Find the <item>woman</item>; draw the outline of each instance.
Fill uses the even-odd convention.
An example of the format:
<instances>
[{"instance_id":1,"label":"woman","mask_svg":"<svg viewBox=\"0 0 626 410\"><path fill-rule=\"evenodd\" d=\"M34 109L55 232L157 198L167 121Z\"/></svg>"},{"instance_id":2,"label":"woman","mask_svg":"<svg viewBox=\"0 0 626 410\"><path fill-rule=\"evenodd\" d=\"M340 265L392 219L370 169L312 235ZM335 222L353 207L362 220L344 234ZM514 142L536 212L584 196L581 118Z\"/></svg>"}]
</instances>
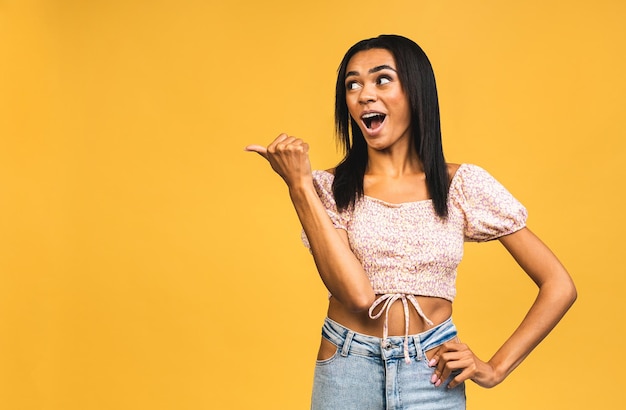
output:
<instances>
[{"instance_id":1,"label":"woman","mask_svg":"<svg viewBox=\"0 0 626 410\"><path fill-rule=\"evenodd\" d=\"M527 210L484 170L471 164L446 164L442 149L437 92L431 65L421 48L409 39L391 34L357 42L344 56L337 75L335 117L337 132L346 154L335 170L311 172L306 142L283 133L267 147L252 144L245 149L261 154L284 180L304 231L303 240L311 251L321 278L331 294L316 366L312 402L312 409L465 409L464 381L468 379L484 387L492 387L503 381L559 321L577 297L571 277L550 250L525 226ZM482 361L459 338L451 318L457 266L461 259L464 241L482 241L498 239L538 286L538 296L520 325L489 361Z\"/></svg>"}]
</instances>

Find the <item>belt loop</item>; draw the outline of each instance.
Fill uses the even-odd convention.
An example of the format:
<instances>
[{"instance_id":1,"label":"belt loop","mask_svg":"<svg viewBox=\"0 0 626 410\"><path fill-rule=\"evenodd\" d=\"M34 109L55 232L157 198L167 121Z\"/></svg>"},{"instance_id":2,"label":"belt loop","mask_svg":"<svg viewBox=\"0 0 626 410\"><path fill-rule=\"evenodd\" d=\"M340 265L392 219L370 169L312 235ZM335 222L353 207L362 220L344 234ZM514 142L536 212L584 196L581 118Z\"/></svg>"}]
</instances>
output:
<instances>
[{"instance_id":1,"label":"belt loop","mask_svg":"<svg viewBox=\"0 0 626 410\"><path fill-rule=\"evenodd\" d=\"M419 336L412 336L413 339L416 351L416 357L417 361L421 361L424 357L424 353L422 349L422 346L420 341Z\"/></svg>"},{"instance_id":2,"label":"belt loop","mask_svg":"<svg viewBox=\"0 0 626 410\"><path fill-rule=\"evenodd\" d=\"M348 356L350 345L355 334L353 331L348 331L344 342L342 347L341 356L345 357Z\"/></svg>"}]
</instances>

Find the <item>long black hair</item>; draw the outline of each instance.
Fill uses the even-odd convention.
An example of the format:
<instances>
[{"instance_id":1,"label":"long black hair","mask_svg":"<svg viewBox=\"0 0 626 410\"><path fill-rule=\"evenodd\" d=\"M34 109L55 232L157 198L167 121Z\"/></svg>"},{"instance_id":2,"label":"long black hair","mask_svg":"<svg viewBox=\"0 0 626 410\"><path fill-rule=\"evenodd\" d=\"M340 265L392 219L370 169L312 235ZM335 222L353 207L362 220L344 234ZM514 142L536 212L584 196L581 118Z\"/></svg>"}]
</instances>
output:
<instances>
[{"instance_id":1,"label":"long black hair","mask_svg":"<svg viewBox=\"0 0 626 410\"><path fill-rule=\"evenodd\" d=\"M449 176L442 148L439 105L434 73L428 58L422 49L410 39L396 35L381 35L374 38L363 40L352 46L345 55L339 67L336 85L335 120L337 142L343 149L345 156L335 169L335 175L332 189L338 209L343 210L353 205L357 199L363 197L363 181L368 159L367 145L362 133L355 120L350 116L346 102L346 90L345 81L347 65L352 57L358 52L373 49L386 49L392 54L395 60L399 80L408 98L410 107L412 139L425 173L427 187L436 213L443 218L447 217L448 210L447 203L449 184Z\"/></svg>"}]
</instances>

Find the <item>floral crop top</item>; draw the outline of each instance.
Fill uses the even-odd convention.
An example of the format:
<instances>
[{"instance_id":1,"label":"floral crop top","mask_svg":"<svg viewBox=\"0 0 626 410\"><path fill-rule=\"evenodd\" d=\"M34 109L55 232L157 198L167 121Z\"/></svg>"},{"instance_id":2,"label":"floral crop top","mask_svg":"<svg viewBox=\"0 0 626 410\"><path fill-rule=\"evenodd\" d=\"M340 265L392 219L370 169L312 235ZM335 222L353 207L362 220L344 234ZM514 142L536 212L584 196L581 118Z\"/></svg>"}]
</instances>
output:
<instances>
[{"instance_id":1,"label":"floral crop top","mask_svg":"<svg viewBox=\"0 0 626 410\"><path fill-rule=\"evenodd\" d=\"M427 324L433 324L423 313L413 295L438 297L453 301L456 294L455 284L458 265L462 259L464 241L489 241L522 229L526 223L527 211L503 186L482 168L469 164L461 164L451 181L448 197L448 220L443 220L438 217L430 200L393 204L368 196L358 199L353 207L339 213L332 193L333 174L326 171L313 171L313 177L315 188L335 227L347 231L350 247L362 265L369 278L375 293L381 295L370 308L370 317L377 318L384 312L387 317L389 306L400 299L405 307L406 326L408 331L408 300ZM304 231L301 237L306 247L310 247ZM372 313L380 303L384 304L377 314ZM384 339L388 322L385 320Z\"/></svg>"}]
</instances>

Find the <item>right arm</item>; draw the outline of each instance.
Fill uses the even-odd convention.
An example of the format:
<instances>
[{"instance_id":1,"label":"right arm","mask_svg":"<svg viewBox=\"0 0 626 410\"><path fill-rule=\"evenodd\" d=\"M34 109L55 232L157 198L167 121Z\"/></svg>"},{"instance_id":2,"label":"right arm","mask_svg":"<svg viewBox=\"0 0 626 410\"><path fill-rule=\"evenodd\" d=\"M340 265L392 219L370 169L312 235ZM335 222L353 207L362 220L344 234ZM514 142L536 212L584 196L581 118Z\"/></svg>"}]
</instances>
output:
<instances>
[{"instance_id":1,"label":"right arm","mask_svg":"<svg viewBox=\"0 0 626 410\"><path fill-rule=\"evenodd\" d=\"M308 153L308 145L301 140L282 134L266 148L259 145L248 145L245 150L256 152L265 158L287 184L291 200L310 244L311 249L320 277L333 297L351 311L363 311L368 309L376 298L368 278L358 260L350 248L346 231L335 228L314 188Z\"/></svg>"}]
</instances>

